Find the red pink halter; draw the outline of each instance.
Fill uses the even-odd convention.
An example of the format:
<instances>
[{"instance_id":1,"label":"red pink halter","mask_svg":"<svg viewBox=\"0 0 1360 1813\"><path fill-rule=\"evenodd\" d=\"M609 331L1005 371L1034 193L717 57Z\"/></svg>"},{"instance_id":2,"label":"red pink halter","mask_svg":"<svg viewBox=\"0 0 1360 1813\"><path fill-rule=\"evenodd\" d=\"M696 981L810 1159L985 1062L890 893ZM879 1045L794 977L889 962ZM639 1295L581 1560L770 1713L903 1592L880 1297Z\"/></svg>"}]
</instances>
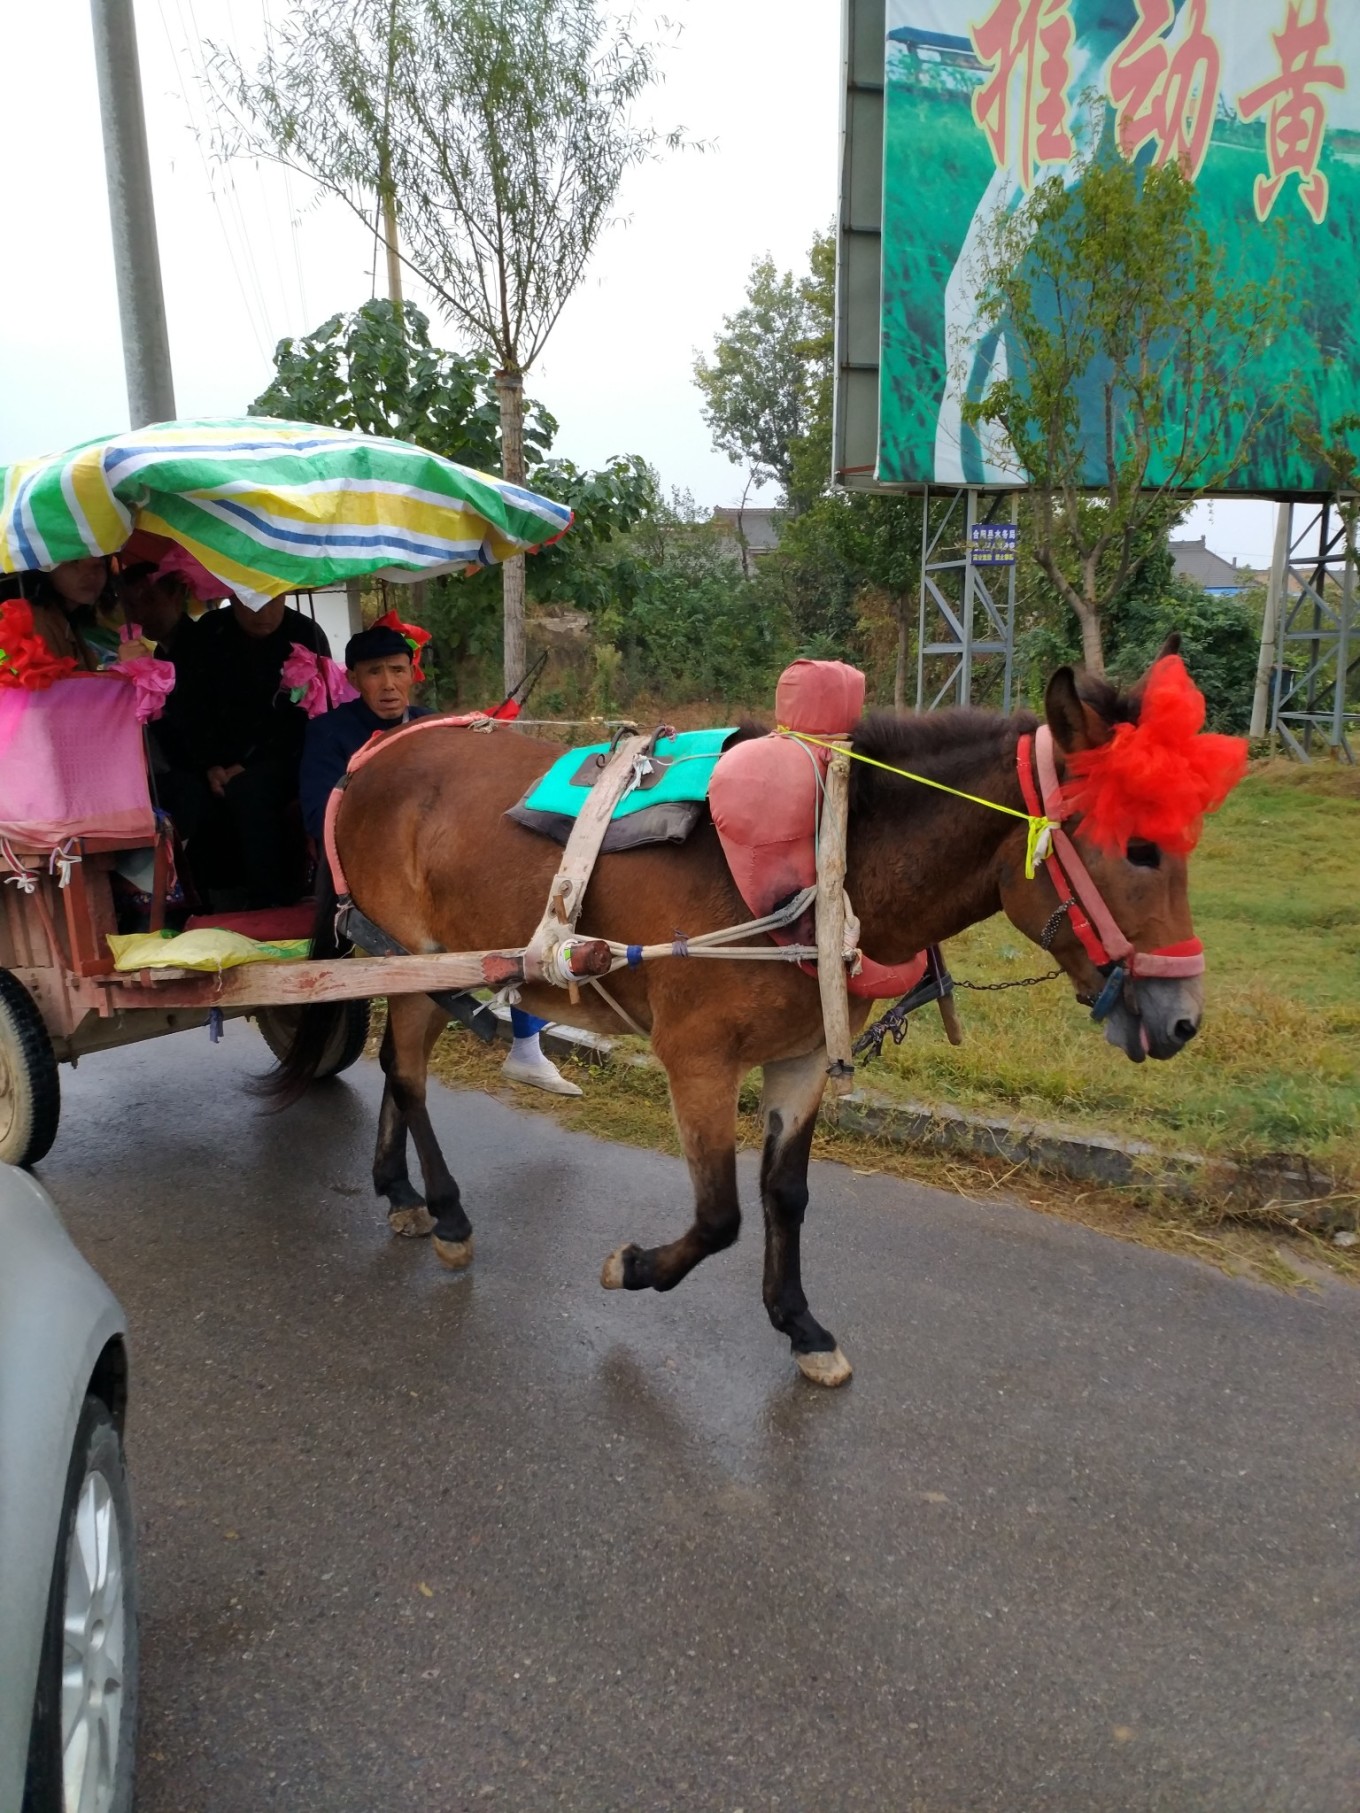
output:
<instances>
[{"instance_id":1,"label":"red pink halter","mask_svg":"<svg viewBox=\"0 0 1360 1813\"><path fill-rule=\"evenodd\" d=\"M1062 823L1073 815L1072 807L1065 801L1054 754L1052 731L1045 723L1032 735L1021 737L1017 752L1018 775L1028 813L1036 816L1041 812L1050 821L1049 846L1044 862L1060 902L1068 901L1071 927L1092 962L1119 982L1112 988L1108 982L1097 1004L1097 1017L1102 1018L1110 1011L1125 977L1186 978L1202 974L1206 968L1202 942L1196 937L1148 952L1136 950L1116 922Z\"/></svg>"}]
</instances>

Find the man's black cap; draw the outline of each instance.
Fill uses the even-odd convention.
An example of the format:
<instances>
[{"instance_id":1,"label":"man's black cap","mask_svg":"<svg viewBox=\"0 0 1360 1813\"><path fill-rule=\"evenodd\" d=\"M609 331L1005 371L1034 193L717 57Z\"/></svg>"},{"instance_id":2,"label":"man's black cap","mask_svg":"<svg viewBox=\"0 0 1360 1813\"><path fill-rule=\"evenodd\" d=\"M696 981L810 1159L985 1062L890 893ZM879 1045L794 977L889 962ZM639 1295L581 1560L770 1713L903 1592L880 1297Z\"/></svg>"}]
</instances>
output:
<instances>
[{"instance_id":1,"label":"man's black cap","mask_svg":"<svg viewBox=\"0 0 1360 1813\"><path fill-rule=\"evenodd\" d=\"M411 656L411 647L405 638L389 626L376 625L351 637L345 648L345 667L352 670L359 662L386 658L395 655Z\"/></svg>"}]
</instances>

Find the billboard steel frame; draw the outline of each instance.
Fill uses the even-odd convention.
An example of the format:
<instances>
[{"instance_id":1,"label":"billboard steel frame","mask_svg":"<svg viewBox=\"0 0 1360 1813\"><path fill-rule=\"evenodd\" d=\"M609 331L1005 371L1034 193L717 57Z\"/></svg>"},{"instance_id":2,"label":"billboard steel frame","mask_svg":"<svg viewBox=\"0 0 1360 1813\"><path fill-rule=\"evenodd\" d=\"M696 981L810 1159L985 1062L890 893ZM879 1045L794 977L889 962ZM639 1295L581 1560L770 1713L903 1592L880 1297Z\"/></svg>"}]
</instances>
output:
<instances>
[{"instance_id":1,"label":"billboard steel frame","mask_svg":"<svg viewBox=\"0 0 1360 1813\"><path fill-rule=\"evenodd\" d=\"M1360 498L1342 507L1327 503L1311 507L1283 505L1287 520L1277 543L1276 569L1271 576L1277 602L1277 624L1270 724L1289 754L1306 763L1320 747L1352 765L1357 760L1352 738L1360 738L1360 602L1357 598L1356 516Z\"/></svg>"},{"instance_id":2,"label":"billboard steel frame","mask_svg":"<svg viewBox=\"0 0 1360 1813\"><path fill-rule=\"evenodd\" d=\"M1000 678L1002 711L1011 711L1014 685L1016 566L1014 560L1002 569L976 560L975 527L1017 521L1018 494L986 493L975 488L924 494L917 658L917 710L995 701L995 684ZM950 536L962 526L961 542Z\"/></svg>"}]
</instances>

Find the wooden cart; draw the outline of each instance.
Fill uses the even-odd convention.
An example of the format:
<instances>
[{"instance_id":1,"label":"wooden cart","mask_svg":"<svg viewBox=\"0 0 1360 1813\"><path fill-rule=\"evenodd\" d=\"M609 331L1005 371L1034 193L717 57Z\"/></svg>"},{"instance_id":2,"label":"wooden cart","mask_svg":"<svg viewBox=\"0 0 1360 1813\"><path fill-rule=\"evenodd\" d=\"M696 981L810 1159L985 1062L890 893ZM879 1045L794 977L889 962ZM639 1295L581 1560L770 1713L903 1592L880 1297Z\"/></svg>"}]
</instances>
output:
<instances>
[{"instance_id":1,"label":"wooden cart","mask_svg":"<svg viewBox=\"0 0 1360 1813\"><path fill-rule=\"evenodd\" d=\"M78 839L63 887L46 853L16 848L12 851L32 879L32 890L0 882L0 1161L29 1166L44 1157L57 1135L60 1102L59 1063L208 1023L211 1015L254 1018L275 1056L290 1047L297 1010L311 1001L349 1002L319 1074L332 1077L358 1061L367 1035L371 997L465 988L470 982L468 958L445 955L254 963L216 974L170 970L115 971L106 935L116 930L112 881L115 848L109 840ZM138 847L120 837L117 850Z\"/></svg>"}]
</instances>

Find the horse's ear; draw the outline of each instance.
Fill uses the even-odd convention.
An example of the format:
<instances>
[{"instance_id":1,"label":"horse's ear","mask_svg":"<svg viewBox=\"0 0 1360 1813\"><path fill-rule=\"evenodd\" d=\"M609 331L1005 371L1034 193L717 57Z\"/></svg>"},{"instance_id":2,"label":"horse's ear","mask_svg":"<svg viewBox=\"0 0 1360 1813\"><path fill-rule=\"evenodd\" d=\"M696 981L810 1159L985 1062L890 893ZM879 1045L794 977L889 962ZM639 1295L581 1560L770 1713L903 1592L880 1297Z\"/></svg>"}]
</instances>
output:
<instances>
[{"instance_id":1,"label":"horse's ear","mask_svg":"<svg viewBox=\"0 0 1360 1813\"><path fill-rule=\"evenodd\" d=\"M1114 725L1098 709L1081 698L1072 666L1064 666L1055 672L1048 683L1045 696L1045 716L1058 746L1066 755L1097 747L1110 740Z\"/></svg>"},{"instance_id":2,"label":"horse's ear","mask_svg":"<svg viewBox=\"0 0 1360 1813\"><path fill-rule=\"evenodd\" d=\"M1148 672L1143 675L1129 693L1129 704L1136 711L1141 710L1142 701L1153 670L1159 661L1169 656L1179 656L1181 649L1181 632L1171 631L1149 667Z\"/></svg>"}]
</instances>

